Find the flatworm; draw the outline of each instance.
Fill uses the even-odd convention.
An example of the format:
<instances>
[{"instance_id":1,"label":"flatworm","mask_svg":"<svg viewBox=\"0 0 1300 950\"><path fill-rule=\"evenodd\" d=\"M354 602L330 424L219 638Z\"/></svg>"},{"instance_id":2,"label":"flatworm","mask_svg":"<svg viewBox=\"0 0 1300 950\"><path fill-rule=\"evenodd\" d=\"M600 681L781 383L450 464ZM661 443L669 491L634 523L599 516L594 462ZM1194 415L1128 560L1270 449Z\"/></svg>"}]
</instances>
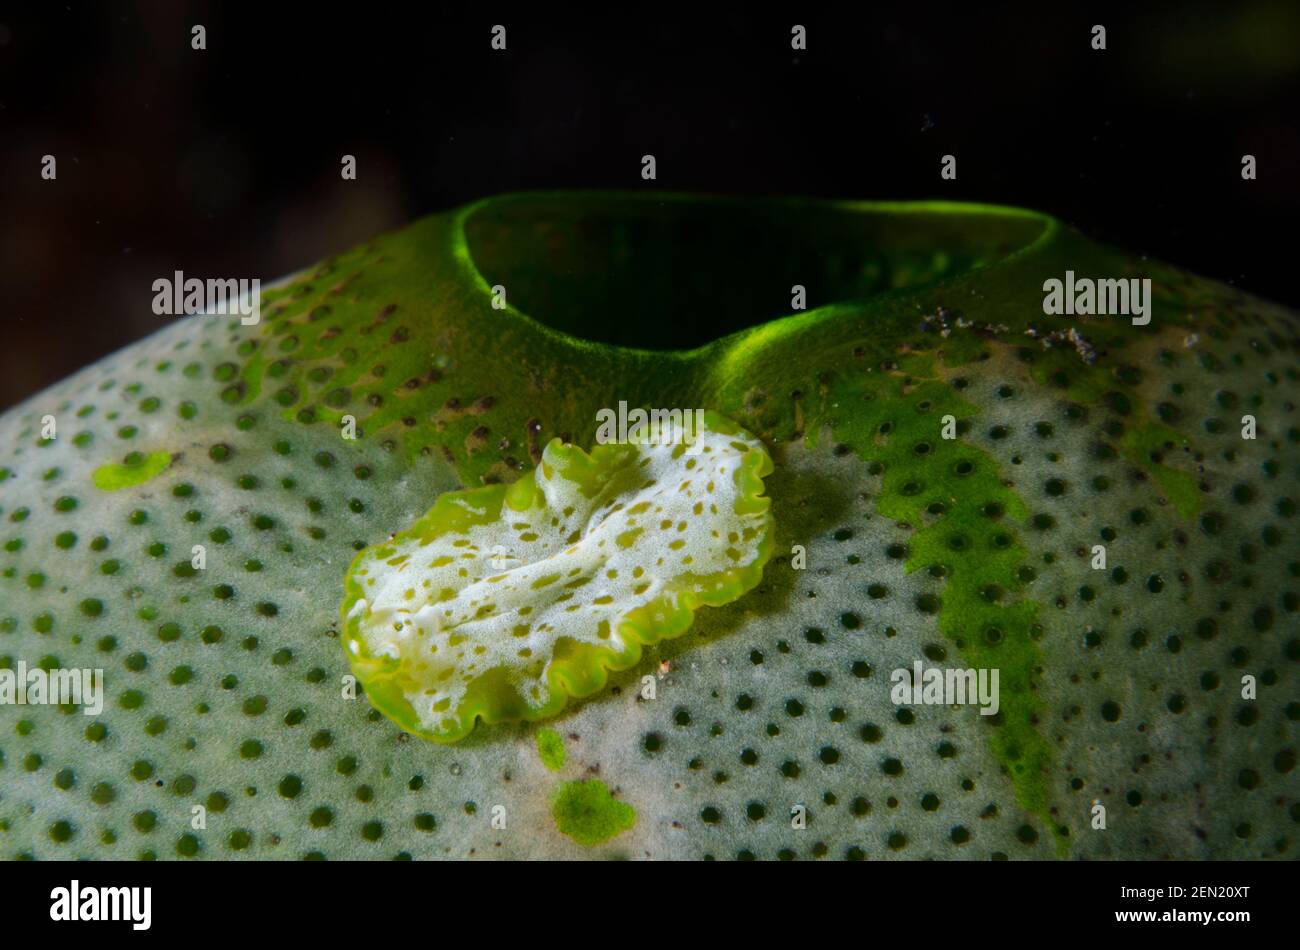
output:
<instances>
[{"instance_id":1,"label":"flatworm","mask_svg":"<svg viewBox=\"0 0 1300 950\"><path fill-rule=\"evenodd\" d=\"M587 697L604 687L608 672L629 669L640 660L643 647L685 634L698 607L728 604L757 585L771 552L773 520L762 482L773 466L761 441L711 411L688 444L670 432L651 442L597 445L590 454L554 439L544 450L540 465L514 483L446 493L411 527L359 553L347 573L342 611L344 649L372 705L407 731L442 743L462 739L480 721L537 720L555 716L570 698Z\"/></svg>"}]
</instances>

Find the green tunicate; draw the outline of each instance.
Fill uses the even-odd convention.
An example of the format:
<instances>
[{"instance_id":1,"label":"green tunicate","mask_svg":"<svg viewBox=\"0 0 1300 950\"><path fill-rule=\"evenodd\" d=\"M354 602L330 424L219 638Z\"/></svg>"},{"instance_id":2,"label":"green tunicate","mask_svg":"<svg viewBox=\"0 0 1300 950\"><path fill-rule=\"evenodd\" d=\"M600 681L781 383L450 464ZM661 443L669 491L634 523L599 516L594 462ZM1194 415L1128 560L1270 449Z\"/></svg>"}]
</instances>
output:
<instances>
[{"instance_id":1,"label":"green tunicate","mask_svg":"<svg viewBox=\"0 0 1300 950\"><path fill-rule=\"evenodd\" d=\"M556 858L586 851L556 825L582 827L582 798L635 804L637 823L596 851L658 858L966 859L1294 858L1300 807L1294 801L1300 594L1296 315L1245 293L1094 242L1041 214L982 206L700 199L661 193L504 196L431 217L338 254L265 291L258 326L220 313L177 321L0 415L0 665L105 669L105 707L96 718L0 703L0 858ZM420 523L433 506L522 493L553 442L591 449L602 410L628 406L698 408L734 420L770 457L771 555L755 585L644 648L640 661L546 722L562 738L568 763L542 783L550 740L527 725L480 726L457 745L433 749L382 715L383 684L361 678L354 699L339 699L350 670L338 608L349 562ZM1152 278L1152 321L1044 314L1042 284L1065 273ZM893 702L891 671L929 667L1000 669L1001 709ZM91 490L94 471L110 459L140 478L160 447L175 452L160 477L126 491ZM204 830L176 824L196 803L226 814ZM642 559L650 537L620 531L617 551ZM482 692L503 696L530 672L512 668ZM562 791L560 778L599 778L610 787ZM709 519L691 519L682 532L692 546L710 531ZM809 310L788 313L792 284L807 286ZM790 828L792 803L807 806L808 829ZM1107 808L1107 830L1091 828L1094 800ZM59 438L42 438L44 415L58 416ZM526 596L565 593L563 576ZM207 547L205 570L189 567L195 544ZM1260 689L1246 700L1237 684L1249 673ZM1257 438L1242 438L1245 413L1258 420ZM494 306L494 285L509 286L509 306Z\"/></svg>"}]
</instances>

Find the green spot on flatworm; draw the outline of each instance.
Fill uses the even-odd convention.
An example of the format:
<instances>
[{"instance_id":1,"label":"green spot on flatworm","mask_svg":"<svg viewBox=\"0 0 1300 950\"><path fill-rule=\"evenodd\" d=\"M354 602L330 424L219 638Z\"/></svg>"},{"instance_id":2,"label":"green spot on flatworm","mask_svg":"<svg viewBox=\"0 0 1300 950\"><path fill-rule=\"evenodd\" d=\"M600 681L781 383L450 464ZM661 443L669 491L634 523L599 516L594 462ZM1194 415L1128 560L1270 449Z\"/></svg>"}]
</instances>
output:
<instances>
[{"instance_id":1,"label":"green spot on flatworm","mask_svg":"<svg viewBox=\"0 0 1300 950\"><path fill-rule=\"evenodd\" d=\"M154 478L167 468L171 461L171 453L164 451L158 451L145 456L129 457L126 463L107 463L95 469L92 479L96 488L106 491L115 491L140 485Z\"/></svg>"},{"instance_id":2,"label":"green spot on flatworm","mask_svg":"<svg viewBox=\"0 0 1300 950\"><path fill-rule=\"evenodd\" d=\"M590 454L554 439L545 449L540 465L514 483L443 494L428 513L390 541L363 550L349 569L341 611L348 657L372 704L408 732L439 741L457 741L477 722L554 717L571 697L587 697L604 687L608 671L628 670L640 660L643 647L685 634L698 607L728 604L756 586L771 552L772 519L762 480L773 468L763 444L717 413L705 413L704 425L689 444L598 444Z\"/></svg>"},{"instance_id":3,"label":"green spot on flatworm","mask_svg":"<svg viewBox=\"0 0 1300 950\"><path fill-rule=\"evenodd\" d=\"M542 761L546 768L552 771L558 771L563 767L566 757L566 752L562 737L554 729L541 729L536 736L537 750Z\"/></svg>"},{"instance_id":4,"label":"green spot on flatworm","mask_svg":"<svg viewBox=\"0 0 1300 950\"><path fill-rule=\"evenodd\" d=\"M558 829L580 844L590 846L600 844L633 827L636 821L636 811L632 806L614 799L606 785L600 779L560 783L553 799L552 813Z\"/></svg>"}]
</instances>

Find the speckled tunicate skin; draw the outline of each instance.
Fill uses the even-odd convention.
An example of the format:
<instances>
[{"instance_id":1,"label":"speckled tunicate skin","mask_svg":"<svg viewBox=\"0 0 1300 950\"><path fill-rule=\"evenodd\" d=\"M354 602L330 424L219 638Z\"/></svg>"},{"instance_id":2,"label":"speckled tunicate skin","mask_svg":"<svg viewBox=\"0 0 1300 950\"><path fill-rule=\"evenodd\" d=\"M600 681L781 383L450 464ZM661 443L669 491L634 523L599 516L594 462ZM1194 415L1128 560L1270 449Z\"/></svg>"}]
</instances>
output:
<instances>
[{"instance_id":1,"label":"speckled tunicate skin","mask_svg":"<svg viewBox=\"0 0 1300 950\"><path fill-rule=\"evenodd\" d=\"M184 318L0 415L0 663L104 668L107 698L102 716L51 707L0 705L0 853L7 857L758 857L763 858L1292 857L1300 812L1295 783L1300 558L1295 517L1300 454L1296 315L1228 288L1094 244L1039 215L983 207L773 203L763 212L779 223L810 214L868 218L879 235L939 233L944 244L976 249L966 267L937 267L917 283L760 324L684 354L621 349L571 337L529 319L523 294L499 311L461 233L475 214L509 224L483 231L481 245L545 242L567 221L672 213L700 199L556 195L505 198L427 219L324 262L264 296L261 326L222 316ZM416 521L444 491L518 478L554 436L591 446L597 409L631 405L707 407L733 419L768 445L776 553L754 592L699 615L692 629L551 722L483 727L449 747L407 736L348 689L337 615L345 569L359 550ZM1068 270L1096 275L1152 278L1156 302L1148 327L1118 317L1045 317L1041 283ZM888 674L924 663L1002 669L1002 712L991 720L972 707L894 706ZM561 833L552 812L558 784L597 775L637 816L632 828L588 846ZM92 483L96 468L164 450L172 463L145 483L105 492ZM563 765L552 773L537 752L543 727L563 738ZM1098 356L1090 364L1074 346L1043 347L1074 326ZM1106 570L1091 569L1094 544L1107 546ZM193 545L206 546L206 568L189 567ZM940 438L945 415L957 419L958 439ZM1244 414L1256 418L1257 439L1241 438ZM43 416L55 416L57 438L41 439ZM1257 698L1242 698L1242 676L1255 677ZM1095 804L1106 808L1106 829L1091 827ZM359 438L340 435L350 414Z\"/></svg>"}]
</instances>

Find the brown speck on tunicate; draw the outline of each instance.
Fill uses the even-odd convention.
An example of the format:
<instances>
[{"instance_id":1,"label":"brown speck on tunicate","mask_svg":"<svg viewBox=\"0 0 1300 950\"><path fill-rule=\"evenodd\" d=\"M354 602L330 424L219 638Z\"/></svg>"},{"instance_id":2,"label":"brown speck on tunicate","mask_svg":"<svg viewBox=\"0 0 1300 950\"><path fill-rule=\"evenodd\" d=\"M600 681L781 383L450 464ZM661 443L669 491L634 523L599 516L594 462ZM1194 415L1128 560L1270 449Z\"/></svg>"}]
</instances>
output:
<instances>
[{"instance_id":1,"label":"brown speck on tunicate","mask_svg":"<svg viewBox=\"0 0 1300 950\"><path fill-rule=\"evenodd\" d=\"M534 418L527 421L525 424L527 435L527 444L529 456L531 460L534 464L540 463L542 457L540 448L538 444L538 436L541 431L542 427L540 420Z\"/></svg>"},{"instance_id":2,"label":"brown speck on tunicate","mask_svg":"<svg viewBox=\"0 0 1300 950\"><path fill-rule=\"evenodd\" d=\"M351 274L342 281L331 288L328 292L331 295L336 296L341 295L348 286L360 276L360 272L356 271Z\"/></svg>"}]
</instances>

